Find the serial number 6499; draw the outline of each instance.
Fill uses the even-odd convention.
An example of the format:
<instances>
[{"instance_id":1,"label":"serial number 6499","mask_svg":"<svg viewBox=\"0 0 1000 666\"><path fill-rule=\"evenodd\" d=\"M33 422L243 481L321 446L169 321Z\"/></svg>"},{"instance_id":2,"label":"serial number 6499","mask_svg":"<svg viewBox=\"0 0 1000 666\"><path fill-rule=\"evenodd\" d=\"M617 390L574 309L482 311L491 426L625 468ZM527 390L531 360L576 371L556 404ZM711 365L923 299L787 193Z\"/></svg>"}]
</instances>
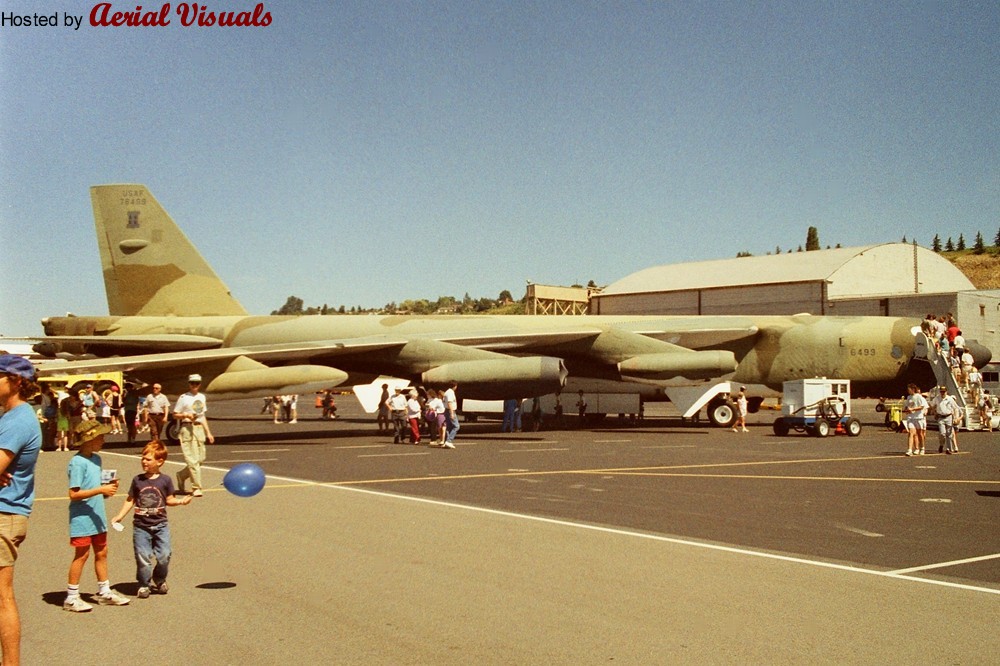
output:
<instances>
[{"instance_id":1,"label":"serial number 6499","mask_svg":"<svg viewBox=\"0 0 1000 666\"><path fill-rule=\"evenodd\" d=\"M853 348L849 351L851 356L861 356L870 357L876 355L876 348Z\"/></svg>"}]
</instances>

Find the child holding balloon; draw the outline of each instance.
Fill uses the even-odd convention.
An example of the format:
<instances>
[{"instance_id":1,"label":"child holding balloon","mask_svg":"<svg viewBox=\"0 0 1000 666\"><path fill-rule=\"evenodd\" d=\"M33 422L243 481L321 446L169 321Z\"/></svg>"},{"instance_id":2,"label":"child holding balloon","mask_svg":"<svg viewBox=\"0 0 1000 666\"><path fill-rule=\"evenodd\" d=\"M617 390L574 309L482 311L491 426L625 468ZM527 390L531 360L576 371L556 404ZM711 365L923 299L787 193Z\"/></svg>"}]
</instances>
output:
<instances>
[{"instance_id":1,"label":"child holding balloon","mask_svg":"<svg viewBox=\"0 0 1000 666\"><path fill-rule=\"evenodd\" d=\"M148 598L151 593L168 594L167 576L171 552L170 535L166 507L190 504L192 496L177 497L171 476L159 472L167 457L167 450L159 440L148 443L143 449L141 461L143 473L133 478L125 503L111 522L119 531L122 519L134 508L133 527L133 542L137 571L136 575L139 586L137 597L143 599Z\"/></svg>"}]
</instances>

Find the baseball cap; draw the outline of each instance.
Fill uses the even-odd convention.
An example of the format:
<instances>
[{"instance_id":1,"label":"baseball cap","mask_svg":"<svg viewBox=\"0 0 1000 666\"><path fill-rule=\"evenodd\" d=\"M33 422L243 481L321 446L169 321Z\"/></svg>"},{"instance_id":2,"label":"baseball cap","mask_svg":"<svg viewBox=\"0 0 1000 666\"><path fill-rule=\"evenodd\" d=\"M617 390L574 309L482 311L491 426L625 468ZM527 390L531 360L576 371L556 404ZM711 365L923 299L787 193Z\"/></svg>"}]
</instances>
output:
<instances>
[{"instance_id":1,"label":"baseball cap","mask_svg":"<svg viewBox=\"0 0 1000 666\"><path fill-rule=\"evenodd\" d=\"M188 380L189 383L199 383L203 380L200 374L190 374Z\"/></svg>"},{"instance_id":2,"label":"baseball cap","mask_svg":"<svg viewBox=\"0 0 1000 666\"><path fill-rule=\"evenodd\" d=\"M15 375L34 382L36 375L36 369L31 362L21 356L10 354L0 355L0 373Z\"/></svg>"}]
</instances>

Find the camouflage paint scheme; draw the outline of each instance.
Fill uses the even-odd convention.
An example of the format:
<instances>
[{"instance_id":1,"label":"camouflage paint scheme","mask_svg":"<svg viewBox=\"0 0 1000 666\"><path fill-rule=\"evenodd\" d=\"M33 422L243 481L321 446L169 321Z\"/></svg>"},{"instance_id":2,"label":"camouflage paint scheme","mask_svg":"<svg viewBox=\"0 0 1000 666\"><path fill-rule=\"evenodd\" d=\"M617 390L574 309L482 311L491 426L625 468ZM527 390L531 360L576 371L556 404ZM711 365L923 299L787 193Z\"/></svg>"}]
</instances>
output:
<instances>
[{"instance_id":1,"label":"camouflage paint scheme","mask_svg":"<svg viewBox=\"0 0 1000 666\"><path fill-rule=\"evenodd\" d=\"M567 377L624 382L621 390L635 392L638 388L700 385L724 379L779 389L785 380L824 376L850 379L857 385L905 385L919 319L880 317L762 316L379 316L363 315L249 316L145 186L127 183L90 188L111 317L51 317L42 321L46 336L36 348L43 353L91 354L100 358L52 365L51 371L119 369L146 381L158 381L174 393L184 387L187 374L199 371L206 379L206 391L218 399L308 391L344 384L367 383L382 375L403 377L431 387L458 380L464 397L486 399L547 394L561 389Z\"/></svg>"}]
</instances>

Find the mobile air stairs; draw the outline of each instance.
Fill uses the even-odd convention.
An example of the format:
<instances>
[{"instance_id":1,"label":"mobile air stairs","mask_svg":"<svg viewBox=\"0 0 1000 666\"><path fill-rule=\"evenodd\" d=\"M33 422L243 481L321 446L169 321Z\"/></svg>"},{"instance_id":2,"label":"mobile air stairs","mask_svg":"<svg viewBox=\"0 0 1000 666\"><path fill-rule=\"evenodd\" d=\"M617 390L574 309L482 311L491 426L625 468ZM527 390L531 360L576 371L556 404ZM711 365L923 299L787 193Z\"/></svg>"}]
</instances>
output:
<instances>
[{"instance_id":1,"label":"mobile air stairs","mask_svg":"<svg viewBox=\"0 0 1000 666\"><path fill-rule=\"evenodd\" d=\"M974 390L963 386L955 377L949 364L948 358L923 331L916 333L916 340L914 356L919 359L926 360L931 366L938 386L946 386L949 394L954 396L959 405L964 410L964 417L961 424L957 424L960 430L976 431L986 429L981 421L976 403L977 396Z\"/></svg>"}]
</instances>

